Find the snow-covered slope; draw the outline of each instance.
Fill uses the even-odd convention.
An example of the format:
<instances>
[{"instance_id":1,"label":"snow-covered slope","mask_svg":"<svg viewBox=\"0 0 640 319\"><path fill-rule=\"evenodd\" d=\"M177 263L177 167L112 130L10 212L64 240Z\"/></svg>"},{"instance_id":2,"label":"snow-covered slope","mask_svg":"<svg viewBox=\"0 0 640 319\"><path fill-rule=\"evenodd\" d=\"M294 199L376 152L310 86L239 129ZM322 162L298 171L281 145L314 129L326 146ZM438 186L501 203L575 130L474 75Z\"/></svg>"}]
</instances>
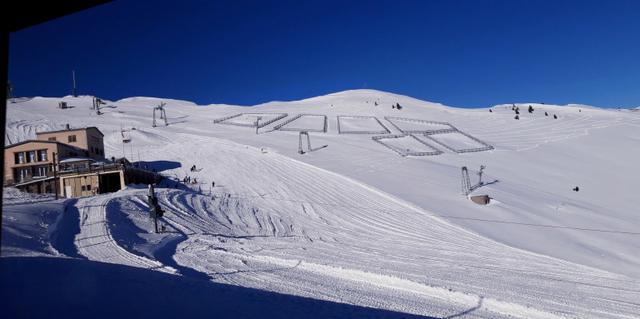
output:
<instances>
[{"instance_id":1,"label":"snow-covered slope","mask_svg":"<svg viewBox=\"0 0 640 319\"><path fill-rule=\"evenodd\" d=\"M164 271L218 282L331 301L437 317L447 316L544 318L565 317L620 318L640 315L640 216L637 211L635 158L640 158L640 114L577 105L519 104L520 118L515 121L511 103L486 109L460 109L379 91L357 89L293 102L272 102L252 107L221 105L200 106L185 101L138 97L107 103L101 116L90 110L91 97L61 98L74 108L57 109L58 98L35 98L8 105L6 142L13 143L34 137L37 130L62 129L67 122L73 127L97 126L104 132L107 156L123 156L145 162L177 180L188 175L199 182L187 186L167 181L159 191L170 232L160 236L145 234L151 229L145 214L144 190L133 189L70 203L78 211L77 253L92 260ZM395 136L403 130L443 124L410 121L405 119L445 122L468 135L450 133L418 138L444 152L434 156L398 156L398 151L423 151L421 142L396 139L371 140L381 134L338 134L338 116L341 131L388 131ZM488 183L472 194L488 194L494 199L489 206L478 206L460 194L461 166L468 166L473 184L480 164L486 166L482 180ZM297 114L327 115L327 133L323 133L321 117L304 117L282 127L297 128L308 126L313 151L298 155L298 132L274 129ZM289 115L259 129L213 122L240 113L263 113L235 117L226 122L250 124L260 115L265 122L282 112ZM169 126L151 127L153 107L164 100ZM475 147L468 134L494 148L483 152L457 153L449 150ZM132 142L122 147L122 128ZM200 170L191 173L192 164Z\"/></svg>"}]
</instances>

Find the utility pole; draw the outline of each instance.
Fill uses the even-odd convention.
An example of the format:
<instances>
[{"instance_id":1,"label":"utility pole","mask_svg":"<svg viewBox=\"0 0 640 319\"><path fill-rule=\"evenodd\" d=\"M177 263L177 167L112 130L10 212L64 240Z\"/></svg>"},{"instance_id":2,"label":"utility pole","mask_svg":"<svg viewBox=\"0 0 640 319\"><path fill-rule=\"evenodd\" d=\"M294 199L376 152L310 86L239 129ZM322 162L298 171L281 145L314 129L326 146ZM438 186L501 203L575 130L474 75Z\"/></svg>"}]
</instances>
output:
<instances>
[{"instance_id":1,"label":"utility pole","mask_svg":"<svg viewBox=\"0 0 640 319\"><path fill-rule=\"evenodd\" d=\"M257 116L256 121L256 135L258 134L259 126L259 121L260 121L262 117L261 116Z\"/></svg>"},{"instance_id":2,"label":"utility pole","mask_svg":"<svg viewBox=\"0 0 640 319\"><path fill-rule=\"evenodd\" d=\"M299 154L303 154L305 153L303 149L303 136L306 135L307 141L307 148L308 152L311 152L312 150L310 142L310 137L307 131L301 131L299 134L299 145L298 152Z\"/></svg>"},{"instance_id":3,"label":"utility pole","mask_svg":"<svg viewBox=\"0 0 640 319\"><path fill-rule=\"evenodd\" d=\"M58 187L57 168L57 163L56 159L57 153L55 152L52 153L53 159L53 166L54 182L54 186L55 198L56 200L59 198L58 195Z\"/></svg>"},{"instance_id":4,"label":"utility pole","mask_svg":"<svg viewBox=\"0 0 640 319\"><path fill-rule=\"evenodd\" d=\"M73 87L72 93L73 97L77 97L77 88L76 81L75 70L72 70Z\"/></svg>"},{"instance_id":5,"label":"utility pole","mask_svg":"<svg viewBox=\"0 0 640 319\"><path fill-rule=\"evenodd\" d=\"M148 203L149 205L150 217L154 219L154 222L155 232L158 233L158 221L157 223L158 218L162 217L164 212L161 208L155 195L154 188L153 184L149 184Z\"/></svg>"},{"instance_id":6,"label":"utility pole","mask_svg":"<svg viewBox=\"0 0 640 319\"><path fill-rule=\"evenodd\" d=\"M468 170L466 166L463 166L461 170L462 176L461 182L462 190L462 194L466 196L467 195L471 192L470 178L469 177Z\"/></svg>"},{"instance_id":7,"label":"utility pole","mask_svg":"<svg viewBox=\"0 0 640 319\"><path fill-rule=\"evenodd\" d=\"M480 169L478 173L479 179L478 183L478 187L483 185L482 178L483 170L486 168L484 167L486 166L482 165L481 164Z\"/></svg>"},{"instance_id":8,"label":"utility pole","mask_svg":"<svg viewBox=\"0 0 640 319\"><path fill-rule=\"evenodd\" d=\"M106 104L106 102L103 102L100 98L94 97L93 100L93 109L95 109L97 115L101 115L100 108L101 105Z\"/></svg>"}]
</instances>

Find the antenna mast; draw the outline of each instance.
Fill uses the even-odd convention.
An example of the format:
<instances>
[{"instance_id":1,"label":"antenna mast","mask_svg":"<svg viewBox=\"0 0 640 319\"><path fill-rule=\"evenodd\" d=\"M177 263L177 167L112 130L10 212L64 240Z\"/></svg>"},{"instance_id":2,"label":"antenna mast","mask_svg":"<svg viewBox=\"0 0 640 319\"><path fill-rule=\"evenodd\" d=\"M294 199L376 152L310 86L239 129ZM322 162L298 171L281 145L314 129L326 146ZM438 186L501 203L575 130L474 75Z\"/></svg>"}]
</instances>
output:
<instances>
[{"instance_id":1,"label":"antenna mast","mask_svg":"<svg viewBox=\"0 0 640 319\"><path fill-rule=\"evenodd\" d=\"M76 81L75 70L72 70L72 74L73 86L72 95L73 97L77 97L77 88Z\"/></svg>"}]
</instances>

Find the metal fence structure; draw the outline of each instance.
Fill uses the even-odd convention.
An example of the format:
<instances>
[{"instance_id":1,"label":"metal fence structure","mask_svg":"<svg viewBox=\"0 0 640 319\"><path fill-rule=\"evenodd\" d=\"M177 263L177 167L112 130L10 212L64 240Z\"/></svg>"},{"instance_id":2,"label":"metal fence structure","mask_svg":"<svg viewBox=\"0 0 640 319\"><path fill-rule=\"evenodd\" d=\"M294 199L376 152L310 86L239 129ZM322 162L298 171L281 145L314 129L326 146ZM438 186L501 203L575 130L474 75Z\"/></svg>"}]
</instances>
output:
<instances>
[{"instance_id":1,"label":"metal fence structure","mask_svg":"<svg viewBox=\"0 0 640 319\"><path fill-rule=\"evenodd\" d=\"M219 124L232 125L246 127L254 127L261 128L284 118L288 116L288 113L241 113L221 118L214 120L214 124ZM259 117L262 116L276 116L270 120L262 121L257 121L249 123L239 123L228 121L244 115L247 115Z\"/></svg>"},{"instance_id":2,"label":"metal fence structure","mask_svg":"<svg viewBox=\"0 0 640 319\"><path fill-rule=\"evenodd\" d=\"M423 136L453 152L458 153L480 152L494 149L494 147L485 142L478 139L462 131L457 130L452 132L440 133L427 133L423 134ZM463 149L457 149L450 146L440 141L433 137L434 135L447 134L451 134L453 133L458 133L465 136L479 144L483 146L480 147Z\"/></svg>"},{"instance_id":3,"label":"metal fence structure","mask_svg":"<svg viewBox=\"0 0 640 319\"><path fill-rule=\"evenodd\" d=\"M439 155L443 153L443 152L434 146L424 141L417 138L413 135L409 134L396 134L394 135L390 135L376 136L372 137L372 140L379 143L388 148L394 151L403 157L408 156L430 156ZM407 137L411 138L429 148L433 149L433 151L420 151L408 149L403 149L383 142L382 140L389 139L405 138Z\"/></svg>"},{"instance_id":4,"label":"metal fence structure","mask_svg":"<svg viewBox=\"0 0 640 319\"><path fill-rule=\"evenodd\" d=\"M397 117L385 116L384 118L394 127L399 131L405 134L422 133L440 133L453 132L458 130L454 126L449 123L445 122L433 121L417 119ZM396 123L393 121L402 121L415 123L426 124L439 125L446 126L449 128L441 129L426 129L422 130L414 129L403 129Z\"/></svg>"},{"instance_id":5,"label":"metal fence structure","mask_svg":"<svg viewBox=\"0 0 640 319\"><path fill-rule=\"evenodd\" d=\"M274 127L274 130L289 131L296 131L303 132L301 131L310 132L319 132L326 133L328 128L328 121L326 115L310 114L298 114L294 116L279 124ZM323 129L315 128L305 128L285 127L288 125L305 116L323 117Z\"/></svg>"},{"instance_id":6,"label":"metal fence structure","mask_svg":"<svg viewBox=\"0 0 640 319\"><path fill-rule=\"evenodd\" d=\"M341 134L391 134L390 130L375 116L365 116L345 115L338 115L337 118L338 133ZM384 130L376 131L355 131L343 130L340 123L342 118L368 119L374 119L380 126Z\"/></svg>"}]
</instances>

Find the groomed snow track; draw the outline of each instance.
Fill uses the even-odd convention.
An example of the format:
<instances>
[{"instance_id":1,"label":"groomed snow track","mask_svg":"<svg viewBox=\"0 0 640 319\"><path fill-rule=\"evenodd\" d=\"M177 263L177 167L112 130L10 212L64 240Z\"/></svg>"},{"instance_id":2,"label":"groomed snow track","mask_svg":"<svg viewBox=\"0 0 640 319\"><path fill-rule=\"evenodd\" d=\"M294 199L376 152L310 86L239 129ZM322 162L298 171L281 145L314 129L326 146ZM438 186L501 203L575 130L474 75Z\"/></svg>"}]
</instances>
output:
<instances>
[{"instance_id":1,"label":"groomed snow track","mask_svg":"<svg viewBox=\"0 0 640 319\"><path fill-rule=\"evenodd\" d=\"M175 273L175 269L167 267L156 261L140 256L128 251L116 243L110 232L107 217L107 206L109 202L115 198L124 195L119 193L83 198L79 199L75 205L79 212L80 220L80 233L76 235L75 244L80 255L84 256L90 260L156 270L171 273Z\"/></svg>"},{"instance_id":2,"label":"groomed snow track","mask_svg":"<svg viewBox=\"0 0 640 319\"><path fill-rule=\"evenodd\" d=\"M161 193L161 201L167 208L169 222L190 235L177 248L174 258L178 264L208 275L216 281L284 293L431 316L447 317L470 310L468 316L483 318L556 318L563 317L624 318L625 314L637 313L640 309L633 301L640 297L640 285L626 277L505 246L446 223L422 210L361 183L283 156L221 141L214 151L206 147L189 156L182 147L189 147L180 140L187 137L193 143L201 143L206 139L178 135L173 155L206 158L216 164L217 172L230 174L220 178L230 182L224 189L216 189L213 199L205 194L170 191Z\"/></svg>"}]
</instances>

